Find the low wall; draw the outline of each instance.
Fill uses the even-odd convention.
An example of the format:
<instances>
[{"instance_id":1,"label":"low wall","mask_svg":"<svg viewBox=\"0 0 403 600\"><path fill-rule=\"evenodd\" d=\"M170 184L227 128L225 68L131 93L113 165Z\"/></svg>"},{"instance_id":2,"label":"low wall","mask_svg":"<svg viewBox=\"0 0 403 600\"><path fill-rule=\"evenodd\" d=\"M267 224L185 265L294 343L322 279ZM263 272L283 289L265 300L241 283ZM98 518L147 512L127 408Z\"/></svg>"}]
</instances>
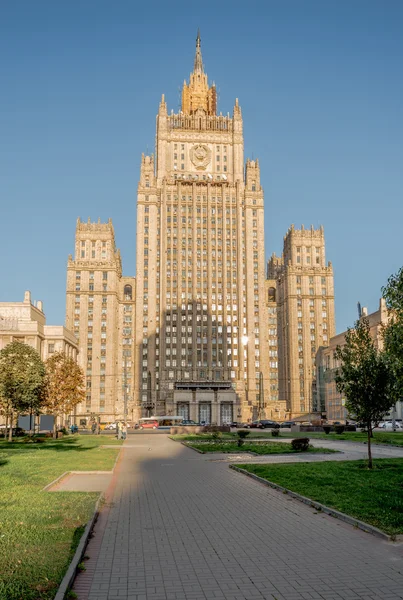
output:
<instances>
[{"instance_id":1,"label":"low wall","mask_svg":"<svg viewBox=\"0 0 403 600\"><path fill-rule=\"evenodd\" d=\"M173 435L193 434L198 433L202 433L206 430L204 426L194 426L188 425L190 426L174 426L170 428L170 434Z\"/></svg>"}]
</instances>

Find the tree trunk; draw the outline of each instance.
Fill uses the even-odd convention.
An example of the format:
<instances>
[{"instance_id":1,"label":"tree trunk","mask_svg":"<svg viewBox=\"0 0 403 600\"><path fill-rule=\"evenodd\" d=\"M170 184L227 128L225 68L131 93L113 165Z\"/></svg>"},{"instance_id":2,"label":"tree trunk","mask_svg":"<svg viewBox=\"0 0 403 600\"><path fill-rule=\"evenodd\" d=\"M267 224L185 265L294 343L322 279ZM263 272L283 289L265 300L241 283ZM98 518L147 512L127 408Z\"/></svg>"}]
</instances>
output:
<instances>
[{"instance_id":1,"label":"tree trunk","mask_svg":"<svg viewBox=\"0 0 403 600\"><path fill-rule=\"evenodd\" d=\"M13 418L13 413L11 410L10 417L10 421L9 434L8 441L11 442L12 442L12 436Z\"/></svg>"},{"instance_id":2,"label":"tree trunk","mask_svg":"<svg viewBox=\"0 0 403 600\"><path fill-rule=\"evenodd\" d=\"M7 411L6 416L6 418L4 434L4 438L6 441L7 436L8 424L9 414Z\"/></svg>"},{"instance_id":3,"label":"tree trunk","mask_svg":"<svg viewBox=\"0 0 403 600\"><path fill-rule=\"evenodd\" d=\"M372 469L373 467L372 456L371 447L372 427L370 423L368 423L368 465L369 469Z\"/></svg>"}]
</instances>

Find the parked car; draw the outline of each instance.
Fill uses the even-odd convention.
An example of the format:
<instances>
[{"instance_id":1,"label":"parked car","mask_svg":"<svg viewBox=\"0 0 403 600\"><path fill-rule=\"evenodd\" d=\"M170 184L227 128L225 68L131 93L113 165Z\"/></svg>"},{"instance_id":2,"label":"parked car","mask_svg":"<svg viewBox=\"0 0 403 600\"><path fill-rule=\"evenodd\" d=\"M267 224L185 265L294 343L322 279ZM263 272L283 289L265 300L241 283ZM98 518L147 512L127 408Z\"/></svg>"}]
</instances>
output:
<instances>
[{"instance_id":1,"label":"parked car","mask_svg":"<svg viewBox=\"0 0 403 600\"><path fill-rule=\"evenodd\" d=\"M393 423L392 421L388 421L379 425L380 428L387 429L393 429ZM403 429L403 426L401 422L395 421L395 429Z\"/></svg>"},{"instance_id":2,"label":"parked car","mask_svg":"<svg viewBox=\"0 0 403 600\"><path fill-rule=\"evenodd\" d=\"M262 420L256 420L251 422L249 425L250 428L258 428L262 429L267 428L279 428L280 426L277 422L269 420L265 420L261 419Z\"/></svg>"},{"instance_id":3,"label":"parked car","mask_svg":"<svg viewBox=\"0 0 403 600\"><path fill-rule=\"evenodd\" d=\"M116 430L117 424L115 423L109 423L111 424L107 424L104 428L104 430Z\"/></svg>"},{"instance_id":4,"label":"parked car","mask_svg":"<svg viewBox=\"0 0 403 600\"><path fill-rule=\"evenodd\" d=\"M294 421L285 421L280 424L280 428L290 428L294 425L297 425L298 423Z\"/></svg>"},{"instance_id":5,"label":"parked car","mask_svg":"<svg viewBox=\"0 0 403 600\"><path fill-rule=\"evenodd\" d=\"M193 420L183 420L180 424L181 425L186 425L184 426L193 425L195 426L200 424L198 423Z\"/></svg>"},{"instance_id":6,"label":"parked car","mask_svg":"<svg viewBox=\"0 0 403 600\"><path fill-rule=\"evenodd\" d=\"M148 428L157 429L159 424L158 421L150 420L152 421L144 421L140 423L140 429L146 429Z\"/></svg>"},{"instance_id":7,"label":"parked car","mask_svg":"<svg viewBox=\"0 0 403 600\"><path fill-rule=\"evenodd\" d=\"M274 421L270 420L259 420L258 423L258 428L264 429L265 428L280 428L280 424Z\"/></svg>"}]
</instances>

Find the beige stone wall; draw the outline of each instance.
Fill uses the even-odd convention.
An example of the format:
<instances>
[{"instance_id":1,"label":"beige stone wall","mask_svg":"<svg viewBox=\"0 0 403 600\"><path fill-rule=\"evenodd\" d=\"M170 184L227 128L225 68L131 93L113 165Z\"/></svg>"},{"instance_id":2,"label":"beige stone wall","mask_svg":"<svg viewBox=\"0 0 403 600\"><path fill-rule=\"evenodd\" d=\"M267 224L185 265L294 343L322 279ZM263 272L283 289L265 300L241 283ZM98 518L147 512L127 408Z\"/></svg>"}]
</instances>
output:
<instances>
[{"instance_id":1,"label":"beige stone wall","mask_svg":"<svg viewBox=\"0 0 403 600\"><path fill-rule=\"evenodd\" d=\"M113 225L110 219L107 223L89 221L85 223L78 220L76 228L75 249L75 258L69 257L67 270L66 325L73 330L79 341L79 362L86 376L86 400L78 409L78 414L88 417L93 413L100 415L101 421L110 422L123 417L124 403L124 382L128 391L129 418L134 410L133 388L134 374L134 324L130 323L131 333L126 336L123 331L124 325L125 306L130 306L134 322L135 316L135 278L123 278L120 254L116 247ZM132 285L132 298L126 300L124 290L125 285ZM125 371L123 352L123 347L128 353L126 360L130 364ZM124 341L126 338L131 341L127 345Z\"/></svg>"},{"instance_id":2,"label":"beige stone wall","mask_svg":"<svg viewBox=\"0 0 403 600\"><path fill-rule=\"evenodd\" d=\"M296 230L293 225L285 235L283 255L280 261L275 255L269 260L268 273L276 276L277 286L279 368L279 399L286 403L290 416L295 417L314 411L314 393L316 382L316 353L319 346L327 346L335 331L333 270L331 263L326 263L324 234L323 227L317 230L313 228Z\"/></svg>"},{"instance_id":3,"label":"beige stone wall","mask_svg":"<svg viewBox=\"0 0 403 600\"><path fill-rule=\"evenodd\" d=\"M62 326L54 326L46 325L46 320L41 300L34 305L31 300L31 294L28 290L25 294L23 302L0 302L0 350L13 341L19 341L28 344L36 350L44 361L55 352L62 352L76 360L78 352L78 347L77 340L72 331Z\"/></svg>"},{"instance_id":4,"label":"beige stone wall","mask_svg":"<svg viewBox=\"0 0 403 600\"><path fill-rule=\"evenodd\" d=\"M347 412L344 406L344 401L342 395L337 391L334 380L334 376L337 369L340 365L334 355L335 350L338 346L343 347L345 343L345 339L346 331L332 337L331 338L328 346L319 348L316 358L316 365L318 372L318 401L320 405L325 412L328 420L345 420L347 416ZM367 308L362 308L362 317L368 318L370 329L370 334L376 345L380 350L383 346L382 329L388 322L389 316L385 301L382 297L378 310L368 315ZM400 416L401 414L401 404L399 403L398 410Z\"/></svg>"},{"instance_id":5,"label":"beige stone wall","mask_svg":"<svg viewBox=\"0 0 403 600\"><path fill-rule=\"evenodd\" d=\"M139 405L139 416L155 410L159 414L175 411L174 390L176 381L232 381L236 392L234 413L244 419L256 418L259 401L259 375L267 370L267 311L261 310L265 302L264 213L259 161L248 161L244 166L242 113L237 99L231 116L218 114L208 108L212 106L207 77L204 73L199 53L197 72L192 73L189 84L184 85L182 113L169 113L164 95L160 103L157 118L156 157L142 157L137 203L136 382L135 397Z\"/></svg>"}]
</instances>

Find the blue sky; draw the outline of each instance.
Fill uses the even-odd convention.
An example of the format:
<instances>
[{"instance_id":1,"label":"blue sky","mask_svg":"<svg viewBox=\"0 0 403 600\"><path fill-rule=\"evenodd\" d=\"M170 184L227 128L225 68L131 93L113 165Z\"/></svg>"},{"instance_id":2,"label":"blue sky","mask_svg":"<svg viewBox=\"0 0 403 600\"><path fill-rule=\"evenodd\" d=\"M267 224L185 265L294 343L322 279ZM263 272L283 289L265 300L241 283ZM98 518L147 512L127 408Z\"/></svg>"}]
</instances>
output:
<instances>
[{"instance_id":1,"label":"blue sky","mask_svg":"<svg viewBox=\"0 0 403 600\"><path fill-rule=\"evenodd\" d=\"M148 3L141 9L135 1L90 0L63 2L44 0L4 0L0 6L0 178L1 266L0 301L22 301L25 288L31 290L34 299L43 299L48 324L64 323L67 255L73 251L76 218L113 219L117 245L122 251L124 274L135 275L136 192L141 154L154 148L156 114L161 93L165 93L169 109L178 110L180 87L192 68L196 31L200 26L204 64L210 79L216 82L219 93L219 111L229 112L238 96L244 116L245 156L259 158L265 195L265 225L266 255L281 253L283 236L290 225L324 225L328 258L334 264L337 332L354 323L357 300L372 311L377 309L382 284L403 264L403 35L403 3L399 0L342 0L332 1L296 0Z\"/></svg>"}]
</instances>

